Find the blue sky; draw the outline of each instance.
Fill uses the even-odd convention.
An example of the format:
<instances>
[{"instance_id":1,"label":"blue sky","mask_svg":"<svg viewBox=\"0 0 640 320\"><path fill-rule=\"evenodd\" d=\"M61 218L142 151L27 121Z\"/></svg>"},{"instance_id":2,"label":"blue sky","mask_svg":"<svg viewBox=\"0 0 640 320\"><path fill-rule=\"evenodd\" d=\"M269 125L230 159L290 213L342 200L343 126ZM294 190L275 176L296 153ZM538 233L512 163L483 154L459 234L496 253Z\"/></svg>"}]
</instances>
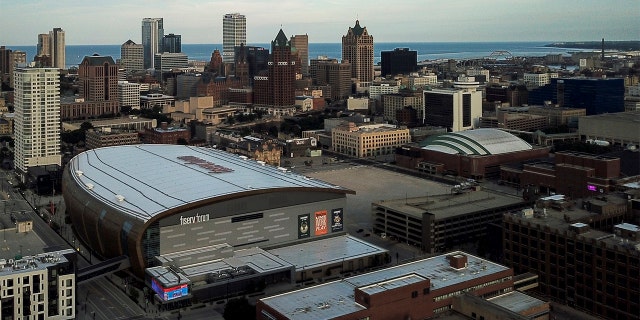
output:
<instances>
[{"instance_id":1,"label":"blue sky","mask_svg":"<svg viewBox=\"0 0 640 320\"><path fill-rule=\"evenodd\" d=\"M358 18L377 42L509 41L575 41L607 39L612 40L640 40L640 1L636 0L527 0L463 0L453 1L431 0L371 0L349 1L324 0L130 0L83 0L0 0L0 45L36 45L38 33L45 33L57 26L65 30L67 44L120 44L129 39L140 43L141 21L144 17L164 17L165 33L181 34L183 43L221 43L222 16L226 13L238 12L247 16L247 43L264 43L272 40L281 26L287 35L308 33L310 42L339 42L348 29Z\"/></svg>"}]
</instances>

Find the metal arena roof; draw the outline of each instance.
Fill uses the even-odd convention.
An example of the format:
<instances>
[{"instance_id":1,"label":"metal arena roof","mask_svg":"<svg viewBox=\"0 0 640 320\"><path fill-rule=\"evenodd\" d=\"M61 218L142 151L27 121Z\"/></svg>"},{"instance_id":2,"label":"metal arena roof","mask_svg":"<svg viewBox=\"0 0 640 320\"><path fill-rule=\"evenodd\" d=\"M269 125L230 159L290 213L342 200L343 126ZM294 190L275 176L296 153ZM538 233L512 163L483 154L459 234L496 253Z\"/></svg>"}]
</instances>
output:
<instances>
[{"instance_id":1,"label":"metal arena roof","mask_svg":"<svg viewBox=\"0 0 640 320\"><path fill-rule=\"evenodd\" d=\"M437 151L450 154L479 155L491 155L514 152L533 149L530 144L510 133L497 129L485 128L483 129L477 129L445 134L437 136L430 140L422 149Z\"/></svg>"},{"instance_id":2,"label":"metal arena roof","mask_svg":"<svg viewBox=\"0 0 640 320\"><path fill-rule=\"evenodd\" d=\"M72 159L68 166L69 173L79 186L104 203L144 221L164 211L194 202L237 193L280 188L319 188L339 190L351 194L350 190L324 182L289 172L283 168L266 165L262 162L256 161L215 149L178 145L156 145L133 145L109 147L94 149L81 153Z\"/></svg>"}]
</instances>

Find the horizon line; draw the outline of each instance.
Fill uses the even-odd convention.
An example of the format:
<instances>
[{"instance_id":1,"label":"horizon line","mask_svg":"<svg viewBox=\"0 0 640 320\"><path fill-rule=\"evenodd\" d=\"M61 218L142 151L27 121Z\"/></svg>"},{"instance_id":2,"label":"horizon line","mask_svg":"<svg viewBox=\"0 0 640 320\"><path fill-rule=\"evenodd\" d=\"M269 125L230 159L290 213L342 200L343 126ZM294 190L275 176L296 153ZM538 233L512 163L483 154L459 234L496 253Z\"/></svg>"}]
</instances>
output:
<instances>
[{"instance_id":1,"label":"horizon line","mask_svg":"<svg viewBox=\"0 0 640 320\"><path fill-rule=\"evenodd\" d=\"M405 43L409 44L414 43L420 44L429 43L521 43L544 42L548 44L557 44L564 43L571 44L595 42L600 44L601 40L578 40L574 41L554 40L514 40L512 41L504 40L498 41L382 41L374 42L374 46L377 43ZM114 43L110 44L65 44L65 46L113 46L115 45L120 46L123 44L117 44ZM222 45L222 43L184 43L181 45ZM605 40L605 42L640 42L640 40ZM309 44L339 44L342 42L309 42ZM6 47L15 46L37 46L37 44L31 44L27 45L23 44L24 45L1 45ZM248 42L247 45L256 44L267 44L271 41L266 42Z\"/></svg>"}]
</instances>

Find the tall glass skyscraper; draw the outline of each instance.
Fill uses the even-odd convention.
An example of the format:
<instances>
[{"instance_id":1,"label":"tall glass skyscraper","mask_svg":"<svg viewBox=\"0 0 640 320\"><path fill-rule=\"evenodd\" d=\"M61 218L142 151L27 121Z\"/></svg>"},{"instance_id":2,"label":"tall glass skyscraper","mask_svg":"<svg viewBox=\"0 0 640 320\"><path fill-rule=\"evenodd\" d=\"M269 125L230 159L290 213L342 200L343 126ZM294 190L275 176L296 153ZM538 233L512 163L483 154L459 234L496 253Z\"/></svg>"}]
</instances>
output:
<instances>
[{"instance_id":1,"label":"tall glass skyscraper","mask_svg":"<svg viewBox=\"0 0 640 320\"><path fill-rule=\"evenodd\" d=\"M245 16L238 13L232 13L230 14L225 14L223 20L223 62L231 64L235 62L234 55L234 48L242 44L246 44L246 20Z\"/></svg>"},{"instance_id":2,"label":"tall glass skyscraper","mask_svg":"<svg viewBox=\"0 0 640 320\"><path fill-rule=\"evenodd\" d=\"M171 33L167 35L166 34L163 38L162 45L162 52L175 53L181 53L181 35L178 35Z\"/></svg>"},{"instance_id":3,"label":"tall glass skyscraper","mask_svg":"<svg viewBox=\"0 0 640 320\"><path fill-rule=\"evenodd\" d=\"M164 36L163 22L163 18L144 18L142 21L142 42L144 53L144 68L146 69L153 68L154 64L154 58L156 53L160 53L162 50L162 40Z\"/></svg>"}]
</instances>

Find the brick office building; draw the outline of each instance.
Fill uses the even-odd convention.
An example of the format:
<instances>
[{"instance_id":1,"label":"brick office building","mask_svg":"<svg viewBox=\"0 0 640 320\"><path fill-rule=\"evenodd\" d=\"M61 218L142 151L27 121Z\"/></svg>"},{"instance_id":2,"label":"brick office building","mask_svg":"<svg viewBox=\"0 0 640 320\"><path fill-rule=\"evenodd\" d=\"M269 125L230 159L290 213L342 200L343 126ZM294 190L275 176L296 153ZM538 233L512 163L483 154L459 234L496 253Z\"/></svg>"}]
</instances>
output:
<instances>
[{"instance_id":1,"label":"brick office building","mask_svg":"<svg viewBox=\"0 0 640 320\"><path fill-rule=\"evenodd\" d=\"M109 114L116 115L120 110L120 103L118 99L118 67L111 56L105 56L93 55L91 56L85 56L78 68L78 72L79 94L82 99L76 99L72 102L63 102L60 106L60 119L81 119Z\"/></svg>"},{"instance_id":2,"label":"brick office building","mask_svg":"<svg viewBox=\"0 0 640 320\"><path fill-rule=\"evenodd\" d=\"M615 188L615 179L620 176L620 158L567 151L555 152L554 160L537 160L521 165L501 166L501 180L513 183L523 187L532 186L538 189L542 194L551 192L565 194L573 198L597 195L603 193L607 193Z\"/></svg>"},{"instance_id":3,"label":"brick office building","mask_svg":"<svg viewBox=\"0 0 640 320\"><path fill-rule=\"evenodd\" d=\"M459 251L352 277L262 299L257 302L256 317L261 320L304 319L424 319L440 315L451 310L454 299L467 293L484 298L489 298L504 295L513 291L513 270L486 260Z\"/></svg>"},{"instance_id":4,"label":"brick office building","mask_svg":"<svg viewBox=\"0 0 640 320\"><path fill-rule=\"evenodd\" d=\"M189 129L185 128L178 128L168 127L167 123L163 122L160 128L145 128L145 130L142 134L142 142L150 144L178 144L182 139L187 142L191 140L191 134Z\"/></svg>"},{"instance_id":5,"label":"brick office building","mask_svg":"<svg viewBox=\"0 0 640 320\"><path fill-rule=\"evenodd\" d=\"M539 275L539 292L543 295L569 306L610 319L637 319L640 312L640 269L640 246L638 239L640 227L621 222L629 219L625 199L618 199L612 196L586 199L574 204L562 196L556 196L539 200L536 211L531 210L505 215L503 222L504 262L518 272L529 272ZM610 230L614 229L614 234L597 230ZM635 238L624 235L635 235Z\"/></svg>"}]
</instances>

